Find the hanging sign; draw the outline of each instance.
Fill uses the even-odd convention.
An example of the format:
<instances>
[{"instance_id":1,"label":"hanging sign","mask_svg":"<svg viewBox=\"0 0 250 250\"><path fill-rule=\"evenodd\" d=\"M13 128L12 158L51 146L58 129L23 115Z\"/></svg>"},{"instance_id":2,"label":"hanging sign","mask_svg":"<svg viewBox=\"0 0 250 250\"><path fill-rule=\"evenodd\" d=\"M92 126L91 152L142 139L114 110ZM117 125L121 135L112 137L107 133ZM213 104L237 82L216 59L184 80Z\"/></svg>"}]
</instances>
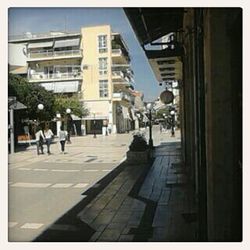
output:
<instances>
[{"instance_id":1,"label":"hanging sign","mask_svg":"<svg viewBox=\"0 0 250 250\"><path fill-rule=\"evenodd\" d=\"M168 104L172 102L174 98L174 96L172 92L168 90L163 91L160 95L160 98L161 102L165 103L163 104Z\"/></svg>"}]
</instances>

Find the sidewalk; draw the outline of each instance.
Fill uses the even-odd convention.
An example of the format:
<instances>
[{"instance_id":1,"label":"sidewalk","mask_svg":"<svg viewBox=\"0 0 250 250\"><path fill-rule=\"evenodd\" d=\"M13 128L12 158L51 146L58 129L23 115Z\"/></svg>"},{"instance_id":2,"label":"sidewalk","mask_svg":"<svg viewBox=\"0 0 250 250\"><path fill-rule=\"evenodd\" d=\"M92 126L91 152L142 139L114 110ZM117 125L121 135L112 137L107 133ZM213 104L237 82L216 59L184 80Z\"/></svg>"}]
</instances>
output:
<instances>
[{"instance_id":1,"label":"sidewalk","mask_svg":"<svg viewBox=\"0 0 250 250\"><path fill-rule=\"evenodd\" d=\"M195 237L196 225L194 216L195 212L193 205L193 196L188 181L185 170L181 163L180 144L179 137L169 138L168 142L161 141L160 136L158 139L160 144L155 149L153 162L146 165L129 165L125 162L102 180L93 188L82 194L86 196L85 199L51 226L40 236L34 241L87 241L112 242L116 241L127 242L141 242L152 241L171 242L196 241ZM68 232L63 232L58 229L67 224Z\"/></svg>"},{"instance_id":2,"label":"sidewalk","mask_svg":"<svg viewBox=\"0 0 250 250\"><path fill-rule=\"evenodd\" d=\"M78 215L81 221L88 224L95 232L89 241L183 241L195 241L195 223L185 221L185 217L194 212L191 206L191 199L187 185L187 180L183 171L180 167L180 156L177 150L179 143L172 142L164 144L158 147L155 152L155 161L147 173L144 165L136 166L129 166L117 177L110 183L108 187L104 190Z\"/></svg>"}]
</instances>

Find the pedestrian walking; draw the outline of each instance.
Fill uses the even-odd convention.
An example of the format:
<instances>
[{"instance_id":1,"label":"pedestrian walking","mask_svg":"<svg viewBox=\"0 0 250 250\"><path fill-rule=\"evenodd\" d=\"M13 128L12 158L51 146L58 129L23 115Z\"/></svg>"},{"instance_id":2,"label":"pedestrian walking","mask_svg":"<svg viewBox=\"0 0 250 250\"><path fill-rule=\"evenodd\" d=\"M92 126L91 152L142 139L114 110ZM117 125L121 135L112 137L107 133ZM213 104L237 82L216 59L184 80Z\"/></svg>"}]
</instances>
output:
<instances>
[{"instance_id":1,"label":"pedestrian walking","mask_svg":"<svg viewBox=\"0 0 250 250\"><path fill-rule=\"evenodd\" d=\"M41 150L41 154L44 154L43 149L43 144L45 140L45 139L44 135L40 126L39 125L36 129L35 137L36 137L37 153L38 156L40 153L40 148Z\"/></svg>"},{"instance_id":2,"label":"pedestrian walking","mask_svg":"<svg viewBox=\"0 0 250 250\"><path fill-rule=\"evenodd\" d=\"M68 134L66 130L65 131L62 125L60 128L59 135L59 139L61 146L61 153L66 153L64 152L65 150L65 143L67 139L67 136Z\"/></svg>"},{"instance_id":3,"label":"pedestrian walking","mask_svg":"<svg viewBox=\"0 0 250 250\"><path fill-rule=\"evenodd\" d=\"M45 141L46 139L47 151L48 155L49 155L51 154L50 150L50 146L54 135L53 133L49 127L48 123L45 127L44 131Z\"/></svg>"}]
</instances>

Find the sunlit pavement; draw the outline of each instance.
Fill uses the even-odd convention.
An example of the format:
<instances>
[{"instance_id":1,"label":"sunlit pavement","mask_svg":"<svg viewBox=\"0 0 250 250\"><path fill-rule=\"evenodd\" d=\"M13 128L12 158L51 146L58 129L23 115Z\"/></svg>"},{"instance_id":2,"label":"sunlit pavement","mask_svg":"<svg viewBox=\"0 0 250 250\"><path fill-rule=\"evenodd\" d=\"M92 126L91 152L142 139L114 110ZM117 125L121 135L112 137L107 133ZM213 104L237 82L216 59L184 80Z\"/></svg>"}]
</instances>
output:
<instances>
[{"instance_id":1,"label":"sunlit pavement","mask_svg":"<svg viewBox=\"0 0 250 250\"><path fill-rule=\"evenodd\" d=\"M9 241L31 241L49 227L52 223L85 197L84 192L96 184L100 180L106 175L112 172L124 160L128 147L132 140L133 134L128 134L122 134L105 136L99 135L95 139L91 136L79 137L71 137L72 144L66 144L66 154L61 154L59 144L55 142L51 146L52 155L47 155L45 146L45 154L36 156L36 146L31 146L26 150L9 156ZM159 127L155 126L153 130L154 145L159 145L161 142L179 140L178 130L175 137L170 137L170 132L159 134ZM65 231L69 230L69 225L60 225L60 231Z\"/></svg>"}]
</instances>

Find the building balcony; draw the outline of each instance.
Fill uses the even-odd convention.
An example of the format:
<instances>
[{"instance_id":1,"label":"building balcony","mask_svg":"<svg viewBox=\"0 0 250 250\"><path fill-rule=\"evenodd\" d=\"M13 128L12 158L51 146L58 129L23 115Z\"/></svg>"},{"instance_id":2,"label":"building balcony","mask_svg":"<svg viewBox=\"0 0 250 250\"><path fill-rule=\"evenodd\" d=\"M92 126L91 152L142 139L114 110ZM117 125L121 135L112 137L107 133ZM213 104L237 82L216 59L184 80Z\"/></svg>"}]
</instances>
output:
<instances>
[{"instance_id":1,"label":"building balcony","mask_svg":"<svg viewBox=\"0 0 250 250\"><path fill-rule=\"evenodd\" d=\"M128 77L121 71L112 71L112 80L113 84L117 85L126 86L130 86L130 81L129 77Z\"/></svg>"},{"instance_id":2,"label":"building balcony","mask_svg":"<svg viewBox=\"0 0 250 250\"><path fill-rule=\"evenodd\" d=\"M71 50L57 51L48 50L44 51L30 52L28 54L27 61L35 61L48 60L57 59L74 58L81 58L82 56L82 51L80 50Z\"/></svg>"},{"instance_id":3,"label":"building balcony","mask_svg":"<svg viewBox=\"0 0 250 250\"><path fill-rule=\"evenodd\" d=\"M130 62L130 58L128 54L123 51L125 50L121 49L112 49L112 62L115 64L126 64Z\"/></svg>"},{"instance_id":4,"label":"building balcony","mask_svg":"<svg viewBox=\"0 0 250 250\"><path fill-rule=\"evenodd\" d=\"M28 77L29 82L47 82L48 80L53 81L71 80L81 80L82 78L82 73L80 72L72 72L62 73L58 72L58 73L47 74L43 73L37 73L29 74Z\"/></svg>"},{"instance_id":5,"label":"building balcony","mask_svg":"<svg viewBox=\"0 0 250 250\"><path fill-rule=\"evenodd\" d=\"M128 94L121 92L119 93L113 93L113 101L122 101L131 102L131 98Z\"/></svg>"}]
</instances>

